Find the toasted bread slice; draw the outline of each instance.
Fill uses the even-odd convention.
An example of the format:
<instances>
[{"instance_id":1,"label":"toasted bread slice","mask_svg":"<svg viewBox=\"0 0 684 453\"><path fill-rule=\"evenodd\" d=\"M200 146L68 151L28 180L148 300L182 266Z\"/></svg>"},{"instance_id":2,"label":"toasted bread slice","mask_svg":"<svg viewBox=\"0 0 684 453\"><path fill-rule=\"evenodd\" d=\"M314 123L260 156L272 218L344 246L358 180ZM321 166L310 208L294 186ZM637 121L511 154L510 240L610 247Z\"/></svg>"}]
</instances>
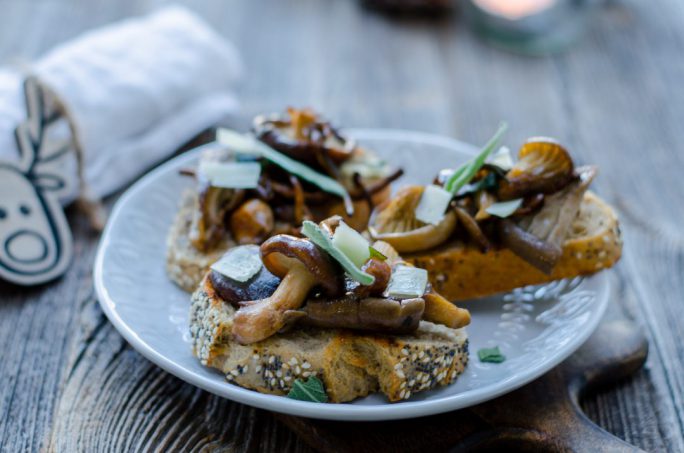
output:
<instances>
[{"instance_id":1,"label":"toasted bread slice","mask_svg":"<svg viewBox=\"0 0 684 453\"><path fill-rule=\"evenodd\" d=\"M228 236L224 237L214 250L206 253L196 249L190 241L190 235L193 213L196 208L197 198L196 193L192 190L187 190L182 196L179 211L172 225L167 238L167 258L166 267L167 273L172 280L188 293L196 289L211 265L221 257L225 251L237 244Z\"/></svg>"},{"instance_id":2,"label":"toasted bread slice","mask_svg":"<svg viewBox=\"0 0 684 453\"><path fill-rule=\"evenodd\" d=\"M203 365L217 369L226 375L228 381L246 388L269 394L284 395L290 391L295 380L316 376L323 381L330 402L346 402L381 390L391 402L407 399L417 392L452 383L463 371L468 360L468 342L465 329L453 329L423 321L415 333L408 335L380 335L333 329L298 328L250 345L242 345L232 340L231 333L235 309L216 295L209 279L205 279L193 295L190 317L190 329L193 341L193 351Z\"/></svg>"},{"instance_id":3,"label":"toasted bread slice","mask_svg":"<svg viewBox=\"0 0 684 453\"><path fill-rule=\"evenodd\" d=\"M617 217L612 208L589 190L584 196L579 212L563 245L563 255L550 274L545 274L516 255L509 249L492 250L484 253L474 245L456 241L452 241L437 248L423 252L403 255L406 260L417 266L428 270L433 287L446 298L453 301L475 298L511 290L520 287L544 283L555 280L591 274L614 265L621 257L622 241Z\"/></svg>"}]
</instances>

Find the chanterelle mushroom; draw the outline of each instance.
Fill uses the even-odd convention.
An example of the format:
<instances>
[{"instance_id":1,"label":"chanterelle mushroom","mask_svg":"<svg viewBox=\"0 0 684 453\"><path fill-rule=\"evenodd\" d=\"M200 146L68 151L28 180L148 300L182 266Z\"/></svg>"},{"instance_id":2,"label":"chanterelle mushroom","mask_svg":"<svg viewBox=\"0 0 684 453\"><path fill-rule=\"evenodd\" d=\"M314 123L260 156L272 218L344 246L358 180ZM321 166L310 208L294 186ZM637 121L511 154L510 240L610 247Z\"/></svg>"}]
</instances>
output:
<instances>
[{"instance_id":1,"label":"chanterelle mushroom","mask_svg":"<svg viewBox=\"0 0 684 453\"><path fill-rule=\"evenodd\" d=\"M399 191L394 198L385 204L377 207L370 221L368 229L373 239L385 241L394 247L400 253L426 250L442 243L452 234L456 227L457 221L455 213L450 210L445 214L443 220L437 225L426 224L418 220L414 214L425 189L423 186L407 186Z\"/></svg>"},{"instance_id":2,"label":"chanterelle mushroom","mask_svg":"<svg viewBox=\"0 0 684 453\"><path fill-rule=\"evenodd\" d=\"M336 296L343 288L343 274L325 252L321 250L310 241L287 235L276 235L261 245L261 254L264 266L272 273L282 279L277 289L270 297L248 303L237 311L234 320L232 332L237 341L243 344L253 343L269 337L278 332L286 323L285 311L294 310L302 306L312 288L319 286L327 296Z\"/></svg>"}]
</instances>

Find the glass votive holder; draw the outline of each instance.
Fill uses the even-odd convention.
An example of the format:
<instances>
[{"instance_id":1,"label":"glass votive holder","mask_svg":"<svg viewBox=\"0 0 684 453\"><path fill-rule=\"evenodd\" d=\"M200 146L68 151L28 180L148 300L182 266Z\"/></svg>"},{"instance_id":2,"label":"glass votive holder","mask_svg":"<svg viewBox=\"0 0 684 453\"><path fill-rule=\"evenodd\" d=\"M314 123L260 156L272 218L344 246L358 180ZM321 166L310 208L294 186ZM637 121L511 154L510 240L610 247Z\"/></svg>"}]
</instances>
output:
<instances>
[{"instance_id":1,"label":"glass votive holder","mask_svg":"<svg viewBox=\"0 0 684 453\"><path fill-rule=\"evenodd\" d=\"M498 47L513 51L530 55L544 55L556 53L565 50L581 37L598 2L597 0L464 0L464 13L474 30L487 41Z\"/></svg>"}]
</instances>

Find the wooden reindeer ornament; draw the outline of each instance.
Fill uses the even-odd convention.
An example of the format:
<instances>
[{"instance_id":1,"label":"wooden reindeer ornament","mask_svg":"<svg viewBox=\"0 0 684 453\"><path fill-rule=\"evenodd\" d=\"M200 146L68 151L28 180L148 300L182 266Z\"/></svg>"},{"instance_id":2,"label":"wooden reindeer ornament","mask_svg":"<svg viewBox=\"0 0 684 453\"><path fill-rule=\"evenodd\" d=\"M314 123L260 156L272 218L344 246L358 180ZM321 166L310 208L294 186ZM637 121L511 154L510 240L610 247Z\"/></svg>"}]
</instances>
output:
<instances>
[{"instance_id":1,"label":"wooden reindeer ornament","mask_svg":"<svg viewBox=\"0 0 684 453\"><path fill-rule=\"evenodd\" d=\"M49 107L50 96L34 77L28 77L24 84L27 114L27 119L16 128L15 137L20 156L19 162L0 161L0 278L21 285L34 285L49 281L61 275L67 269L72 257L72 237L59 198L72 189L69 180L55 163L72 150L71 140L55 140L50 138L49 128L63 118L57 108Z\"/></svg>"}]
</instances>

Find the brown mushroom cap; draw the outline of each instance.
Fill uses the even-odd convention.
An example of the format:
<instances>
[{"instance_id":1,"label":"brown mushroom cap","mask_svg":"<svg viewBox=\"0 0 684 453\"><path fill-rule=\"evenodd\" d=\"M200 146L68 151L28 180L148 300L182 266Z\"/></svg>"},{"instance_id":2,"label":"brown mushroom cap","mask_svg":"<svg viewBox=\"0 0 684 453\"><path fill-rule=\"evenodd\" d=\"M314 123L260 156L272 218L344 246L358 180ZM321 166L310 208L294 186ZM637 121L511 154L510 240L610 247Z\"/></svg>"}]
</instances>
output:
<instances>
[{"instance_id":1,"label":"brown mushroom cap","mask_svg":"<svg viewBox=\"0 0 684 453\"><path fill-rule=\"evenodd\" d=\"M290 269L299 263L311 273L328 295L336 295L344 288L342 271L339 267L328 255L309 240L281 234L272 237L263 243L260 248L262 260L266 268L275 275L282 278L288 273Z\"/></svg>"},{"instance_id":2,"label":"brown mushroom cap","mask_svg":"<svg viewBox=\"0 0 684 453\"><path fill-rule=\"evenodd\" d=\"M446 212L443 219L436 225L426 224L418 220L415 216L415 212L424 191L424 186L411 185L405 187L398 191L395 197L376 207L369 220L368 231L373 239L385 241L394 247L398 252L407 253L426 250L445 242L456 228L457 222L456 215L451 211Z\"/></svg>"},{"instance_id":3,"label":"brown mushroom cap","mask_svg":"<svg viewBox=\"0 0 684 453\"><path fill-rule=\"evenodd\" d=\"M208 251L219 242L225 231L224 219L227 213L233 210L244 197L245 191L240 189L227 189L211 186L207 180L200 178L198 185L198 204L197 209L193 214L192 224L190 237L191 241L196 248L201 251Z\"/></svg>"},{"instance_id":4,"label":"brown mushroom cap","mask_svg":"<svg viewBox=\"0 0 684 453\"><path fill-rule=\"evenodd\" d=\"M535 193L552 193L564 187L572 181L573 177L574 164L567 150L554 139L543 137L535 137L528 140L521 148L519 152L519 160L507 174L500 184L498 194L500 199L507 200Z\"/></svg>"},{"instance_id":5,"label":"brown mushroom cap","mask_svg":"<svg viewBox=\"0 0 684 453\"><path fill-rule=\"evenodd\" d=\"M253 198L245 202L236 209L230 216L230 226L233 236L238 244L257 244L263 242L264 239L270 235L274 228L274 216L271 207L263 201L257 198Z\"/></svg>"},{"instance_id":6,"label":"brown mushroom cap","mask_svg":"<svg viewBox=\"0 0 684 453\"><path fill-rule=\"evenodd\" d=\"M359 285L355 287L353 292L357 297L380 296L384 292L388 285L391 277L392 267L385 261L375 258L371 258L362 266L362 270L375 278L374 282L370 285Z\"/></svg>"},{"instance_id":7,"label":"brown mushroom cap","mask_svg":"<svg viewBox=\"0 0 684 453\"><path fill-rule=\"evenodd\" d=\"M339 299L310 300L304 308L296 314L290 314L290 317L306 325L327 328L343 328L376 332L401 333L410 333L417 329L426 304L422 298L407 299L400 301L392 299L369 297L358 300L354 297L344 297Z\"/></svg>"},{"instance_id":8,"label":"brown mushroom cap","mask_svg":"<svg viewBox=\"0 0 684 453\"><path fill-rule=\"evenodd\" d=\"M229 278L213 270L210 271L209 276L210 281L217 295L226 302L238 307L244 302L267 298L273 295L281 280L266 269L262 267L255 276L246 282L240 282Z\"/></svg>"},{"instance_id":9,"label":"brown mushroom cap","mask_svg":"<svg viewBox=\"0 0 684 453\"><path fill-rule=\"evenodd\" d=\"M311 111L289 109L289 118L272 118L258 117L254 119L253 129L257 138L273 148L297 160L310 164L317 164L317 154L324 153L337 165L351 158L354 148L353 143L344 138L328 123L322 120Z\"/></svg>"},{"instance_id":10,"label":"brown mushroom cap","mask_svg":"<svg viewBox=\"0 0 684 453\"><path fill-rule=\"evenodd\" d=\"M245 281L239 281L229 277L213 269L209 271L208 278L215 292L222 300L235 306L241 306L244 302L267 298L273 294L278 286L281 280L270 272L264 266L260 266L257 272ZM222 257L219 261L226 259L231 260L236 267L240 267L246 263L250 263L249 259L260 259L260 248L255 245L247 245L229 249Z\"/></svg>"}]
</instances>

